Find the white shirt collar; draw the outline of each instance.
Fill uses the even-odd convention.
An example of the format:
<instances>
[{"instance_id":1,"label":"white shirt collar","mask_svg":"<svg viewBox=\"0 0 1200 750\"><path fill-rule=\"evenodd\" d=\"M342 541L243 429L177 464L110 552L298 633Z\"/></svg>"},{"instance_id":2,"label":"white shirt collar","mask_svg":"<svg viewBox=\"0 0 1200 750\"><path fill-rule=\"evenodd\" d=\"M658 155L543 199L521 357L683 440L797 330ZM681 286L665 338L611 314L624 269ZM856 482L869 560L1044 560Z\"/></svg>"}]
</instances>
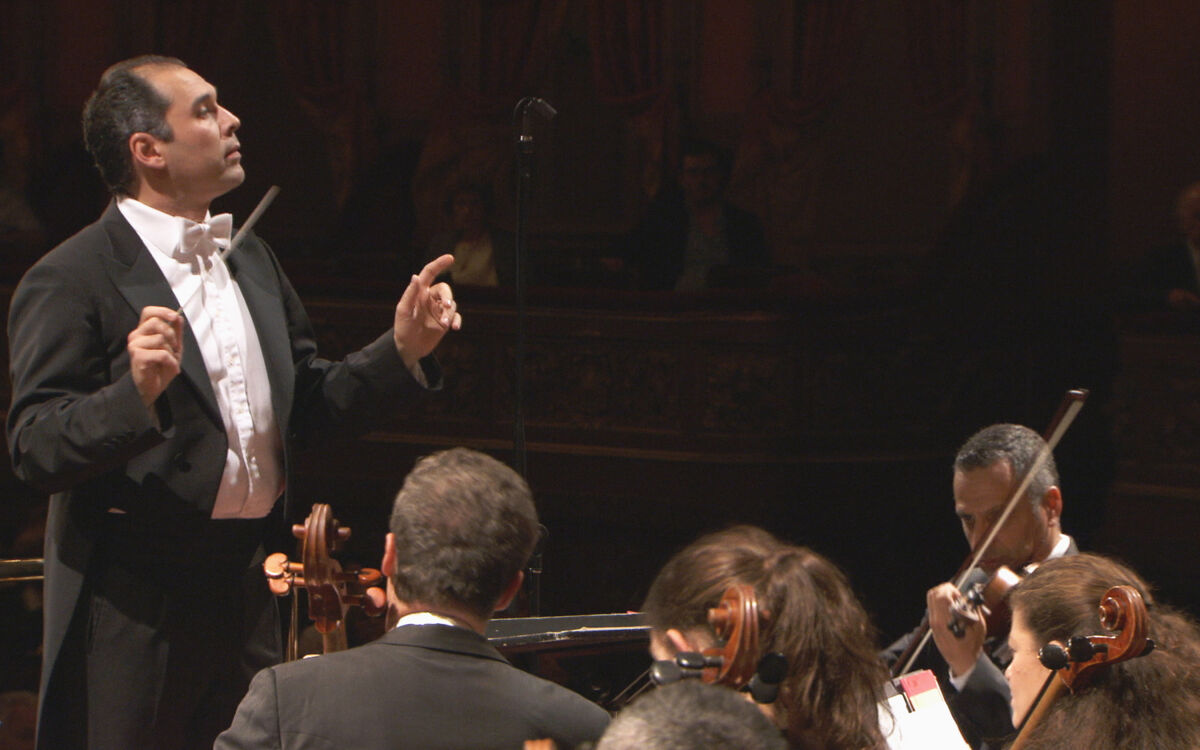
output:
<instances>
[{"instance_id":1,"label":"white shirt collar","mask_svg":"<svg viewBox=\"0 0 1200 750\"><path fill-rule=\"evenodd\" d=\"M463 627L459 623L450 618L430 612L414 612L403 616L398 621L395 627L414 625L445 625L455 627Z\"/></svg>"},{"instance_id":2,"label":"white shirt collar","mask_svg":"<svg viewBox=\"0 0 1200 750\"><path fill-rule=\"evenodd\" d=\"M129 196L119 196L117 200L117 207L150 250L173 260L173 254L180 243L180 218L158 210ZM211 213L206 212L205 221L211 220Z\"/></svg>"},{"instance_id":3,"label":"white shirt collar","mask_svg":"<svg viewBox=\"0 0 1200 750\"><path fill-rule=\"evenodd\" d=\"M1070 536L1064 533L1065 534L1060 534L1060 538L1054 547L1048 555L1046 560L1062 557L1065 555L1070 546L1072 540Z\"/></svg>"}]
</instances>

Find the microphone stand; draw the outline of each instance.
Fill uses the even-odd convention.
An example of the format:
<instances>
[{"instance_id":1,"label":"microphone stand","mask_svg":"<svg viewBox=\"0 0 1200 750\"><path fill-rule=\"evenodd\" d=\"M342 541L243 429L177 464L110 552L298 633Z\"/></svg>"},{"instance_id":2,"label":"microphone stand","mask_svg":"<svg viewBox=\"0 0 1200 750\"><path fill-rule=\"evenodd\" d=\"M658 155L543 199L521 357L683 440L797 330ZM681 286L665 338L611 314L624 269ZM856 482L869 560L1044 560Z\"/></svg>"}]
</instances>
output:
<instances>
[{"instance_id":1,"label":"microphone stand","mask_svg":"<svg viewBox=\"0 0 1200 750\"><path fill-rule=\"evenodd\" d=\"M517 144L516 166L517 210L515 240L515 273L517 312L514 395L514 468L522 477L526 476L525 410L524 383L524 362L526 351L526 280L527 252L527 216L533 169L534 145L531 110L547 120L553 118L558 112L544 100L536 97L525 97L518 102L514 111L514 122L520 117L521 129ZM540 526L542 531L529 567L527 581L530 614L537 617L540 613L540 577L542 569L542 544L546 535L545 526Z\"/></svg>"}]
</instances>

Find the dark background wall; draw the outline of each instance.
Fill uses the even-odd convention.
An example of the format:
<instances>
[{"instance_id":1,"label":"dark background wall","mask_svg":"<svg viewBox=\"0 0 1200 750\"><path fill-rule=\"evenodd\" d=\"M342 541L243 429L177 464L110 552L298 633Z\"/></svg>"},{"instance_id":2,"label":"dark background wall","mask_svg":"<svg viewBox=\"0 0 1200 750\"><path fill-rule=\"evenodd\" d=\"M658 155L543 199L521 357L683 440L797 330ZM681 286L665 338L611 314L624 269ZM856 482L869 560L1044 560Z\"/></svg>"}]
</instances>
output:
<instances>
[{"instance_id":1,"label":"dark background wall","mask_svg":"<svg viewBox=\"0 0 1200 750\"><path fill-rule=\"evenodd\" d=\"M1173 235L1173 195L1200 174L1198 69L1189 47L1200 31L1200 12L1192 1L940 0L621 2L503 0L237 0L219 5L191 0L6 0L0 39L0 128L5 148L4 183L24 198L42 224L41 235L12 241L0 271L7 292L37 255L97 216L108 200L78 141L78 110L106 65L148 51L179 55L218 87L221 101L241 117L246 184L213 207L244 217L271 183L283 192L259 225L304 293L327 354L337 356L374 337L430 236L446 223L439 209L447 185L466 177L494 186L501 226L514 223L512 107L521 96L542 95L560 110L552 124L537 124L538 151L532 205L527 471L550 531L541 586L547 615L635 608L656 565L699 532L737 521L760 523L843 564L887 635L918 620L925 588L949 576L966 552L951 512L949 461L967 434L995 420L1045 427L1067 387L1093 389L1085 414L1060 449L1068 527L1092 546L1129 557L1178 602L1194 607L1200 494L1195 327L1187 320L1130 318L1113 309L1114 269ZM295 490L305 500L329 502L356 531L349 554L374 563L390 498L416 455L462 443L511 459L515 318L511 289L459 292L467 327L442 347L451 387L423 408L354 443L325 446L307 456ZM717 141L735 156L730 198L763 216L774 257L770 282L751 293L657 294L629 289L598 262L636 221L689 135ZM5 482L0 553L37 499L10 477Z\"/></svg>"}]
</instances>

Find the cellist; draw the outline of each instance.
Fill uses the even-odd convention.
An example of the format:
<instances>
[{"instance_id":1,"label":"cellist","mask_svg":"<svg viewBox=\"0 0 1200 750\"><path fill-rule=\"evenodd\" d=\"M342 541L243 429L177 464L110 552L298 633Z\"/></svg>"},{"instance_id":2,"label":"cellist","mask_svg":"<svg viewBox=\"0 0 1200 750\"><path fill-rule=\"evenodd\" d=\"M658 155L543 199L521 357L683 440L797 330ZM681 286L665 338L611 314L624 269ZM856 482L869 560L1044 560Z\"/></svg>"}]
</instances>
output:
<instances>
[{"instance_id":1,"label":"cellist","mask_svg":"<svg viewBox=\"0 0 1200 750\"><path fill-rule=\"evenodd\" d=\"M942 583L927 591L927 612L932 641L916 656L912 669L933 669L963 736L973 748L997 748L1011 732L1009 691L1002 672L1012 658L1004 636L988 637L985 618L965 619L954 617L964 598L954 583ZM992 531L1019 485L1047 443L1035 430L1016 424L994 424L972 435L959 450L954 461L953 484L955 510L973 554L977 551ZM1001 528L997 531L979 566L989 576L1003 565L1015 571L1050 559L1078 553L1073 540L1061 530L1063 500L1054 459L1049 453L1031 478L1021 501L1017 502ZM915 632L901 638L884 651L885 661L893 664L917 636ZM950 630L952 622L962 623L963 634L960 638Z\"/></svg>"},{"instance_id":2,"label":"cellist","mask_svg":"<svg viewBox=\"0 0 1200 750\"><path fill-rule=\"evenodd\" d=\"M563 750L598 739L610 721L606 711L577 693L513 667L483 636L494 611L505 609L519 589L538 535L538 517L528 485L515 471L485 453L458 447L419 459L394 501L380 569L387 579L388 632L378 640L356 648L268 668L257 673L229 728L216 739L215 750L261 750L306 747L352 748L356 750L451 749L496 750L520 747L525 740L550 739Z\"/></svg>"},{"instance_id":3,"label":"cellist","mask_svg":"<svg viewBox=\"0 0 1200 750\"><path fill-rule=\"evenodd\" d=\"M1020 727L1051 672L1039 662L1039 651L1048 644L1067 645L1072 637L1109 636L1112 631L1102 622L1097 604L1113 586L1131 586L1146 604L1145 633L1155 645L1148 652L1089 671L1086 682L1077 681L1040 713L1039 719L1021 731L1022 750L1069 750L1073 748L1128 750L1147 748L1198 748L1200 742L1200 628L1193 619L1165 604L1153 601L1147 583L1129 568L1099 555L1082 554L1045 563L1014 588L1009 601L1013 616L1009 639L1014 657L1005 674L1011 687L1013 724ZM1110 647L1108 657L1119 660Z\"/></svg>"}]
</instances>

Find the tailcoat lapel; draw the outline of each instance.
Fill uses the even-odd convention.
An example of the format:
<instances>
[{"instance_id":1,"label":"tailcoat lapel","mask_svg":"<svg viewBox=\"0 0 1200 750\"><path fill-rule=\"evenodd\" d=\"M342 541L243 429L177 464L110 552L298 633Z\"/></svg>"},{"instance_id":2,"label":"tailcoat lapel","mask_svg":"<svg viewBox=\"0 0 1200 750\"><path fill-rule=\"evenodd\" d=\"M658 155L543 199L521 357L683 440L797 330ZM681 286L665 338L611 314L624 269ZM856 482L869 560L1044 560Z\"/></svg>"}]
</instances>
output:
<instances>
[{"instance_id":1,"label":"tailcoat lapel","mask_svg":"<svg viewBox=\"0 0 1200 750\"><path fill-rule=\"evenodd\" d=\"M115 286L133 309L135 317L140 317L141 309L150 305L178 309L179 302L156 262L152 258L134 229L129 225L113 201L101 220L110 241L110 247L104 252L108 272ZM210 417L223 429L223 422L200 350L190 325L184 325L184 345L181 369L183 375L195 390Z\"/></svg>"}]
</instances>

